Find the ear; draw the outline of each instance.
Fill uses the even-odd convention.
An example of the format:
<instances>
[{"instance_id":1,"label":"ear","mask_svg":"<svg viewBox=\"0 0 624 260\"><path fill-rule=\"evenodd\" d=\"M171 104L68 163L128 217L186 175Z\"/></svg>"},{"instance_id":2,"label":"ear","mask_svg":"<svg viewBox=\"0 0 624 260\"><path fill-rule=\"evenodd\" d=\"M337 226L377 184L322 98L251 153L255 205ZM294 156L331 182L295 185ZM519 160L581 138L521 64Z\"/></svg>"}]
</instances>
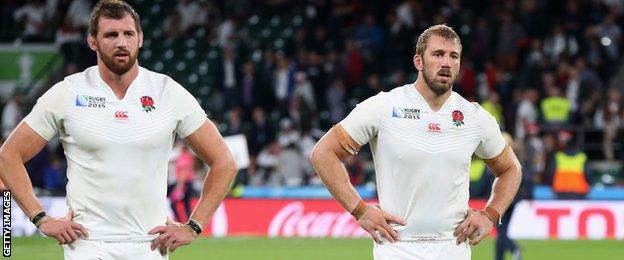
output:
<instances>
[{"instance_id":1,"label":"ear","mask_svg":"<svg viewBox=\"0 0 624 260\"><path fill-rule=\"evenodd\" d=\"M413 63L415 67L418 71L422 71L422 70L424 66L422 59L422 57L420 55L416 54L413 58Z\"/></svg>"},{"instance_id":2,"label":"ear","mask_svg":"<svg viewBox=\"0 0 624 260\"><path fill-rule=\"evenodd\" d=\"M97 51L97 41L94 35L89 34L87 38L87 42L91 50L92 49L93 51Z\"/></svg>"},{"instance_id":3,"label":"ear","mask_svg":"<svg viewBox=\"0 0 624 260\"><path fill-rule=\"evenodd\" d=\"M141 48L143 44L143 39L144 39L142 31L140 34L139 32L138 39L139 39L138 48Z\"/></svg>"}]
</instances>

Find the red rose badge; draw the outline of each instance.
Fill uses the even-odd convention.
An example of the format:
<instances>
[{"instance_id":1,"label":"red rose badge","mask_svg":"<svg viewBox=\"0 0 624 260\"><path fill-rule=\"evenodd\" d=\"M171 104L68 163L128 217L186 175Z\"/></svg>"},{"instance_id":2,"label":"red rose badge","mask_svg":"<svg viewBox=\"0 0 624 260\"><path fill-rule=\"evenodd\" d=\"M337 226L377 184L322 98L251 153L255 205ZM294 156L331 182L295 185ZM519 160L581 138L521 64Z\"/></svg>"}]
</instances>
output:
<instances>
[{"instance_id":1,"label":"red rose badge","mask_svg":"<svg viewBox=\"0 0 624 260\"><path fill-rule=\"evenodd\" d=\"M154 100L149 96L144 96L140 98L141 104L145 112L150 112L153 110L155 110L154 104Z\"/></svg>"},{"instance_id":2,"label":"red rose badge","mask_svg":"<svg viewBox=\"0 0 624 260\"><path fill-rule=\"evenodd\" d=\"M462 125L464 125L464 117L462 112L458 110L456 110L452 112L452 120L454 125L458 127Z\"/></svg>"}]
</instances>

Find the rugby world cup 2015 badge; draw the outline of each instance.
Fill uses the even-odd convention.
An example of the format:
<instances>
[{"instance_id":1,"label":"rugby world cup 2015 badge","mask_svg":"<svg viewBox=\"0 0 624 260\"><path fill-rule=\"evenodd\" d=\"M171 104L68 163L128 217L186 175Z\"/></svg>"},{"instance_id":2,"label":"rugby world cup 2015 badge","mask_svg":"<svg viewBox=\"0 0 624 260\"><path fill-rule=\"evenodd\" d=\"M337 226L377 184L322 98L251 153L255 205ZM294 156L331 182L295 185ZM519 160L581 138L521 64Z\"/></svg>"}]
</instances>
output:
<instances>
[{"instance_id":1,"label":"rugby world cup 2015 badge","mask_svg":"<svg viewBox=\"0 0 624 260\"><path fill-rule=\"evenodd\" d=\"M75 102L75 106L81 107L100 108L105 108L106 106L106 98L104 97L100 97L85 95L77 95L76 98Z\"/></svg>"},{"instance_id":2,"label":"rugby world cup 2015 badge","mask_svg":"<svg viewBox=\"0 0 624 260\"><path fill-rule=\"evenodd\" d=\"M392 117L398 118L409 119L420 119L420 109L408 108L393 107Z\"/></svg>"}]
</instances>

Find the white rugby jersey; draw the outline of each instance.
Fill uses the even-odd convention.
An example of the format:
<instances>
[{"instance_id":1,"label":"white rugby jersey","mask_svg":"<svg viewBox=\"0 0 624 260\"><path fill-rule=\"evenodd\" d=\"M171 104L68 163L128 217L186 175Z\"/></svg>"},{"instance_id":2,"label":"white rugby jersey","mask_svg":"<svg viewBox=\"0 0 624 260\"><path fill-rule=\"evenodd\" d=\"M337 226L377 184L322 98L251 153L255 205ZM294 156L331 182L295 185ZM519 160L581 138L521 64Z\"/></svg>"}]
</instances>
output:
<instances>
[{"instance_id":1,"label":"white rugby jersey","mask_svg":"<svg viewBox=\"0 0 624 260\"><path fill-rule=\"evenodd\" d=\"M380 206L383 210L405 219L408 224L404 227L397 227L402 240L444 240L453 238L452 233L457 224L462 221L468 209L469 189L469 169L473 153L481 158L488 159L499 155L506 145L495 119L477 104L469 102L454 91L438 112L433 112L424 98L416 89L415 84L409 84L394 89L389 92L383 92L360 103L340 124L353 139L361 145L370 143L374 161Z\"/></svg>"},{"instance_id":2,"label":"white rugby jersey","mask_svg":"<svg viewBox=\"0 0 624 260\"><path fill-rule=\"evenodd\" d=\"M207 116L193 96L170 77L139 67L138 77L131 83L124 98L120 101L111 89L100 77L98 70L95 65L82 72L69 76L54 86L41 97L29 115L25 118L25 122L43 138L49 141L57 132L64 147L68 165L67 204L75 213L74 221L85 226L89 233L89 239L112 241L144 241L155 238L147 234L150 229L166 223L168 206L166 196L168 158L176 134L183 138L193 133L207 120Z\"/></svg>"}]
</instances>

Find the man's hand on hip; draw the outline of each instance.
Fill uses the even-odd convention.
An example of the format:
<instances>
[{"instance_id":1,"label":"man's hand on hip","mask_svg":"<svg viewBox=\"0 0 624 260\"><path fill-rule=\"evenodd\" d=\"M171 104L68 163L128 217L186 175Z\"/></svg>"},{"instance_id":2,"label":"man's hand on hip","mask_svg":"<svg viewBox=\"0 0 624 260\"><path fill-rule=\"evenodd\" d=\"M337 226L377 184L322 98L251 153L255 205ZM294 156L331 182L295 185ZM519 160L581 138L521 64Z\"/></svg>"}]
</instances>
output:
<instances>
[{"instance_id":1,"label":"man's hand on hip","mask_svg":"<svg viewBox=\"0 0 624 260\"><path fill-rule=\"evenodd\" d=\"M87 238L88 234L86 228L80 224L73 222L74 213L71 210L65 217L57 218L49 218L42 221L38 228L41 232L47 236L55 238L60 244L69 244L76 240L80 237Z\"/></svg>"},{"instance_id":2,"label":"man's hand on hip","mask_svg":"<svg viewBox=\"0 0 624 260\"><path fill-rule=\"evenodd\" d=\"M156 234L160 235L152 242L151 246L151 250L158 248L161 254L164 255L169 251L171 252L175 251L178 247L186 245L190 243L194 238L198 236L189 226L182 224L178 222L173 222L163 226L159 226L154 228L147 233L151 235Z\"/></svg>"},{"instance_id":3,"label":"man's hand on hip","mask_svg":"<svg viewBox=\"0 0 624 260\"><path fill-rule=\"evenodd\" d=\"M389 223L395 223L401 225L406 225L406 221L398 217L385 212L376 206L368 205L366 210L362 216L357 220L359 225L372 236L372 237L378 244L381 243L381 237L385 238L392 243L400 240L398 232L391 227Z\"/></svg>"},{"instance_id":4,"label":"man's hand on hip","mask_svg":"<svg viewBox=\"0 0 624 260\"><path fill-rule=\"evenodd\" d=\"M494 223L484 214L477 211L473 209L469 209L465 218L457 227L454 231L454 236L457 237L457 244L464 243L468 238L470 245L476 245L489 234L494 225Z\"/></svg>"}]
</instances>

